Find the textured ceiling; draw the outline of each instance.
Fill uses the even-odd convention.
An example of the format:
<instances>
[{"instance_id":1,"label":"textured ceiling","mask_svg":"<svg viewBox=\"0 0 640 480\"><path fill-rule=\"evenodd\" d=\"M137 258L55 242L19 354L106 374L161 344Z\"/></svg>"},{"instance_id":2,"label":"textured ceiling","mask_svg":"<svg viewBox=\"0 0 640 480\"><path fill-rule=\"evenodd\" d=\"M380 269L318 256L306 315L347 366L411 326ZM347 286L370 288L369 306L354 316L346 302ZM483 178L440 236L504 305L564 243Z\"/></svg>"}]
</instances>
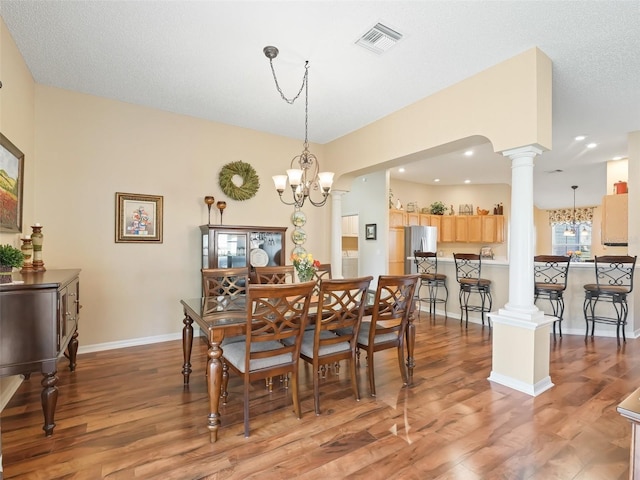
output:
<instances>
[{"instance_id":1,"label":"textured ceiling","mask_svg":"<svg viewBox=\"0 0 640 480\"><path fill-rule=\"evenodd\" d=\"M281 51L274 63L281 86L287 96L294 96L300 87L305 59L310 61L309 100L309 140L324 144L487 68L536 46L553 61L553 149L535 161L535 204L543 208L569 205L572 201L571 184L579 184L578 205L597 204L610 187L603 182L606 160L627 154L627 132L640 130L640 1L256 1L64 1L0 0L0 12L38 83L301 139L304 135L304 103L286 104L277 93L263 47L274 44ZM462 172L475 183L510 182L510 163L486 146L469 162L459 152L428 162L428 173L420 173L419 164L406 165L412 180L419 178L428 183L437 175L447 184L462 182ZM378 21L402 33L404 39L380 57L356 45L355 41ZM580 133L599 146L591 151L572 139Z\"/></svg>"}]
</instances>

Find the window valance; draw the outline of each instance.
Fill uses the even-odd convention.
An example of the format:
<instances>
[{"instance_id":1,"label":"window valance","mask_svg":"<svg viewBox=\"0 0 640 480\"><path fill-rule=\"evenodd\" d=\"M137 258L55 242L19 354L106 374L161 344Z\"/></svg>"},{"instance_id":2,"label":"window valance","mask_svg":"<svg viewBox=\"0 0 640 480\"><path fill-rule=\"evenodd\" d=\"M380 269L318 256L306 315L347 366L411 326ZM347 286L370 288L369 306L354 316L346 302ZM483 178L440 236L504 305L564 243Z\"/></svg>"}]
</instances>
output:
<instances>
[{"instance_id":1,"label":"window valance","mask_svg":"<svg viewBox=\"0 0 640 480\"><path fill-rule=\"evenodd\" d=\"M549 224L551 225L571 223L574 221L574 208L563 208L561 209L547 210L549 217ZM582 207L575 209L575 223L589 222L592 221L593 217L594 207Z\"/></svg>"}]
</instances>

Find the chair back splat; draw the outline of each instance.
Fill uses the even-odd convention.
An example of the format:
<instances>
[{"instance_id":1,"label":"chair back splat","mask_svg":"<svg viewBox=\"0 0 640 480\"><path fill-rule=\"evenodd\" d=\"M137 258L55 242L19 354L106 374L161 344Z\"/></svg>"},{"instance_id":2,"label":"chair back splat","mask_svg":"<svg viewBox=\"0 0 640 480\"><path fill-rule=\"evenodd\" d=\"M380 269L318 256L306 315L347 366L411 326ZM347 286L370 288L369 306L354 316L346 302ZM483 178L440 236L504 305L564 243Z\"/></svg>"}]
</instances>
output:
<instances>
[{"instance_id":1,"label":"chair back splat","mask_svg":"<svg viewBox=\"0 0 640 480\"><path fill-rule=\"evenodd\" d=\"M241 268L201 269L202 276L203 296L206 297L212 296L244 294L249 283L249 272L247 267Z\"/></svg>"},{"instance_id":2,"label":"chair back splat","mask_svg":"<svg viewBox=\"0 0 640 480\"><path fill-rule=\"evenodd\" d=\"M250 285L247 295L247 320L246 329L247 333L245 341L232 343L223 348L222 358L224 365L244 379L244 427L245 437L249 437L249 394L251 382L273 376L291 374L291 384L294 408L297 418L301 417L298 387L298 364L302 334L306 326L311 295L315 282L307 282L295 284L267 285ZM222 391L226 393L228 378L223 376Z\"/></svg>"},{"instance_id":3,"label":"chair back splat","mask_svg":"<svg viewBox=\"0 0 640 480\"><path fill-rule=\"evenodd\" d=\"M255 279L255 283L262 284L276 284L293 283L294 275L294 269L293 265L287 265L285 266L276 266L254 267Z\"/></svg>"}]
</instances>

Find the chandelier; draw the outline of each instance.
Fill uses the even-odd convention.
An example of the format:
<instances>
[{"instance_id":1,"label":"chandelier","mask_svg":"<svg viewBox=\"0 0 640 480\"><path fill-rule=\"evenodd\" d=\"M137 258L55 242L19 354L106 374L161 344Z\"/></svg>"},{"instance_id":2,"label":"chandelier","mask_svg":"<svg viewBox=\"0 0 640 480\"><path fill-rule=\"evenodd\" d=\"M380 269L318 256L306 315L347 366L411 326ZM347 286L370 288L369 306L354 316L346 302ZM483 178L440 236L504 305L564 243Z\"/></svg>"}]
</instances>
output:
<instances>
[{"instance_id":1,"label":"chandelier","mask_svg":"<svg viewBox=\"0 0 640 480\"><path fill-rule=\"evenodd\" d=\"M576 185L570 186L573 190L573 195L574 199L573 206L573 215L572 222L571 226L568 225L564 232L564 236L571 237L576 235L576 205L575 207L576 201L575 202L576 194L576 189L579 187Z\"/></svg>"},{"instance_id":2,"label":"chandelier","mask_svg":"<svg viewBox=\"0 0 640 480\"><path fill-rule=\"evenodd\" d=\"M281 201L288 205L293 205L297 208L301 208L307 199L313 206L320 207L325 205L332 186L334 172L320 172L319 162L316 156L309 151L308 138L308 61L305 62L305 71L300 89L295 97L288 99L283 93L278 82L272 60L277 57L279 52L277 48L272 46L265 46L263 52L269 60L276 87L282 99L292 105L304 89L305 93L305 133L302 153L293 158L286 175L276 175L272 177ZM290 186L292 195L290 202L283 197L287 184L287 180ZM311 198L312 191L319 191L322 197L315 200Z\"/></svg>"}]
</instances>

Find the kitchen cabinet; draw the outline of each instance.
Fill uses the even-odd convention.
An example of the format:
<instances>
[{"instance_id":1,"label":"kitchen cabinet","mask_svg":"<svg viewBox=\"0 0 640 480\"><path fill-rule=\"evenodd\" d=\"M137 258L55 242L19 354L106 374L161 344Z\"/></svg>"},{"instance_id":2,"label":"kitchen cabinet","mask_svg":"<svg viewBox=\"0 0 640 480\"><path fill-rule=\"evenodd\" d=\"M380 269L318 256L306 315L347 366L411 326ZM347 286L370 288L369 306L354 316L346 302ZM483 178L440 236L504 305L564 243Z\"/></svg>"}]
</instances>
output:
<instances>
[{"instance_id":1,"label":"kitchen cabinet","mask_svg":"<svg viewBox=\"0 0 640 480\"><path fill-rule=\"evenodd\" d=\"M480 217L482 222L481 235L481 239L482 243L504 243L504 216L500 215L487 215Z\"/></svg>"},{"instance_id":2,"label":"kitchen cabinet","mask_svg":"<svg viewBox=\"0 0 640 480\"><path fill-rule=\"evenodd\" d=\"M455 242L468 242L468 216L454 216L454 222L455 226L454 235Z\"/></svg>"},{"instance_id":3,"label":"kitchen cabinet","mask_svg":"<svg viewBox=\"0 0 640 480\"><path fill-rule=\"evenodd\" d=\"M359 219L358 215L351 215L347 216L342 216L342 236L358 237Z\"/></svg>"},{"instance_id":4,"label":"kitchen cabinet","mask_svg":"<svg viewBox=\"0 0 640 480\"><path fill-rule=\"evenodd\" d=\"M410 212L406 213L407 225L412 226L419 226L420 224L420 214L417 212Z\"/></svg>"},{"instance_id":5,"label":"kitchen cabinet","mask_svg":"<svg viewBox=\"0 0 640 480\"><path fill-rule=\"evenodd\" d=\"M467 217L467 223L468 227L467 236L467 242L472 243L479 243L483 242L483 219L487 216L473 215Z\"/></svg>"},{"instance_id":6,"label":"kitchen cabinet","mask_svg":"<svg viewBox=\"0 0 640 480\"><path fill-rule=\"evenodd\" d=\"M391 227L389 230L389 275L404 275L404 265L405 261L404 256L404 226L397 227Z\"/></svg>"},{"instance_id":7,"label":"kitchen cabinet","mask_svg":"<svg viewBox=\"0 0 640 480\"><path fill-rule=\"evenodd\" d=\"M628 194L618 194L616 195L607 195L603 197L602 210L602 218L601 239L603 245L614 246L628 246Z\"/></svg>"},{"instance_id":8,"label":"kitchen cabinet","mask_svg":"<svg viewBox=\"0 0 640 480\"><path fill-rule=\"evenodd\" d=\"M456 221L455 223L456 216L440 216L437 220L438 225L436 225L438 228L438 242L454 242L456 233Z\"/></svg>"},{"instance_id":9,"label":"kitchen cabinet","mask_svg":"<svg viewBox=\"0 0 640 480\"><path fill-rule=\"evenodd\" d=\"M390 209L389 212L389 227L401 227L406 225L406 213L401 210Z\"/></svg>"}]
</instances>

